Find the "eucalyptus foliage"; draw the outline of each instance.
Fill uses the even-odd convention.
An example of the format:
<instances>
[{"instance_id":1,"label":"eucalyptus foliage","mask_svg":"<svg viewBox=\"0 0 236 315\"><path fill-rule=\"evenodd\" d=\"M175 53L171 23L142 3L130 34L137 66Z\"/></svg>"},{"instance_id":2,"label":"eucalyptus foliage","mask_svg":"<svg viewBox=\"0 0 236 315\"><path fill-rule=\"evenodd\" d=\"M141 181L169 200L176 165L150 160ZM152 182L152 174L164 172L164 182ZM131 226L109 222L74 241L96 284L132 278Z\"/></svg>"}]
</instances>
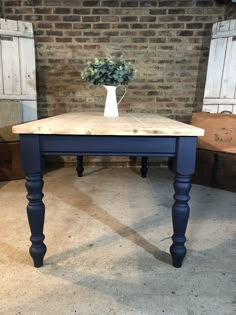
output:
<instances>
[{"instance_id":1,"label":"eucalyptus foliage","mask_svg":"<svg viewBox=\"0 0 236 315\"><path fill-rule=\"evenodd\" d=\"M88 62L87 65L81 74L82 79L91 83L95 85L109 85L111 86L126 85L133 79L136 71L135 67L129 62L126 62L122 57L117 60L112 56L109 56L102 60L95 58L93 62Z\"/></svg>"}]
</instances>

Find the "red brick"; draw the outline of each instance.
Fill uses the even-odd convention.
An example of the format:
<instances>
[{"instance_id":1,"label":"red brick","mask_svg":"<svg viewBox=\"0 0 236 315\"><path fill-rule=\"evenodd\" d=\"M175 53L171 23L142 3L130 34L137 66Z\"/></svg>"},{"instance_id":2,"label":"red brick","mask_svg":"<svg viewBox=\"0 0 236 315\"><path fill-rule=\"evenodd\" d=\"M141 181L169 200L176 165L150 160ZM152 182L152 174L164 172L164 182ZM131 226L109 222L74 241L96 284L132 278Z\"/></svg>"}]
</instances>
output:
<instances>
[{"instance_id":1,"label":"red brick","mask_svg":"<svg viewBox=\"0 0 236 315\"><path fill-rule=\"evenodd\" d=\"M72 22L76 21L77 22L81 20L81 17L76 15L70 15L68 16L63 16L63 21L66 22L71 21Z\"/></svg>"},{"instance_id":2,"label":"red brick","mask_svg":"<svg viewBox=\"0 0 236 315\"><path fill-rule=\"evenodd\" d=\"M64 14L62 15L66 14L70 14L71 13L71 9L67 8L55 8L54 10L54 14Z\"/></svg>"},{"instance_id":3,"label":"red brick","mask_svg":"<svg viewBox=\"0 0 236 315\"><path fill-rule=\"evenodd\" d=\"M65 38L61 37L56 37L56 42L66 42L64 43L72 42L72 38L64 37Z\"/></svg>"},{"instance_id":4,"label":"red brick","mask_svg":"<svg viewBox=\"0 0 236 315\"><path fill-rule=\"evenodd\" d=\"M92 14L98 15L97 14L102 15L105 14L103 15L108 14L110 13L110 10L109 9L101 8L99 9L92 9Z\"/></svg>"},{"instance_id":5,"label":"red brick","mask_svg":"<svg viewBox=\"0 0 236 315\"><path fill-rule=\"evenodd\" d=\"M36 14L52 14L52 10L53 12L52 8L35 8L34 11Z\"/></svg>"},{"instance_id":6,"label":"red brick","mask_svg":"<svg viewBox=\"0 0 236 315\"><path fill-rule=\"evenodd\" d=\"M72 24L70 23L56 23L55 26L56 29L72 29Z\"/></svg>"},{"instance_id":7,"label":"red brick","mask_svg":"<svg viewBox=\"0 0 236 315\"><path fill-rule=\"evenodd\" d=\"M157 5L157 1L141 1L140 4L141 7L156 7Z\"/></svg>"},{"instance_id":8,"label":"red brick","mask_svg":"<svg viewBox=\"0 0 236 315\"><path fill-rule=\"evenodd\" d=\"M132 0L134 1L121 1L120 3L121 7L137 7L138 6L138 2L140 1L136 1Z\"/></svg>"},{"instance_id":9,"label":"red brick","mask_svg":"<svg viewBox=\"0 0 236 315\"><path fill-rule=\"evenodd\" d=\"M119 1L102 1L101 5L104 7L106 6L109 7L118 7L119 5Z\"/></svg>"}]
</instances>

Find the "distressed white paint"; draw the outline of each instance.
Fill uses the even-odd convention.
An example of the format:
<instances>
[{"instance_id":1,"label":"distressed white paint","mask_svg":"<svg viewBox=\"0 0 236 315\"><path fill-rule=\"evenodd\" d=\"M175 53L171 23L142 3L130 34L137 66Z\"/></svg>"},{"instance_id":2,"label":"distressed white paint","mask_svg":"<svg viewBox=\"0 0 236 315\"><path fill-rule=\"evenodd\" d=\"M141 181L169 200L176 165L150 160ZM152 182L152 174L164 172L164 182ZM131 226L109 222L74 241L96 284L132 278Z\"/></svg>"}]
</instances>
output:
<instances>
[{"instance_id":1,"label":"distressed white paint","mask_svg":"<svg viewBox=\"0 0 236 315\"><path fill-rule=\"evenodd\" d=\"M218 105L204 105L204 112L215 113L219 112L218 111Z\"/></svg>"},{"instance_id":2,"label":"distressed white paint","mask_svg":"<svg viewBox=\"0 0 236 315\"><path fill-rule=\"evenodd\" d=\"M32 23L21 21L16 21L0 19L0 100L22 100L22 121L37 119L36 87L35 66L35 54Z\"/></svg>"},{"instance_id":3,"label":"distressed white paint","mask_svg":"<svg viewBox=\"0 0 236 315\"><path fill-rule=\"evenodd\" d=\"M219 97L220 95L221 82L224 65L225 53L226 49L227 39L226 38L223 38L219 39L213 39L211 42L209 58L208 65L207 75L205 89L204 97L212 98L213 97Z\"/></svg>"},{"instance_id":4,"label":"distressed white paint","mask_svg":"<svg viewBox=\"0 0 236 315\"><path fill-rule=\"evenodd\" d=\"M224 111L226 111L232 113L233 107L233 105L219 105L218 112L220 113Z\"/></svg>"},{"instance_id":5,"label":"distressed white paint","mask_svg":"<svg viewBox=\"0 0 236 315\"><path fill-rule=\"evenodd\" d=\"M33 34L32 33L22 32L15 31L3 30L0 29L0 35L3 36L9 36L20 37L33 38Z\"/></svg>"},{"instance_id":6,"label":"distressed white paint","mask_svg":"<svg viewBox=\"0 0 236 315\"><path fill-rule=\"evenodd\" d=\"M20 63L21 69L21 93L24 95L35 95L36 91L36 87L35 68L35 56L34 41L30 39L26 38L19 38Z\"/></svg>"},{"instance_id":7,"label":"distressed white paint","mask_svg":"<svg viewBox=\"0 0 236 315\"><path fill-rule=\"evenodd\" d=\"M231 30L229 31L220 32L214 33L213 32L212 39L214 39L227 37L231 37L236 36L236 30Z\"/></svg>"},{"instance_id":8,"label":"distressed white paint","mask_svg":"<svg viewBox=\"0 0 236 315\"><path fill-rule=\"evenodd\" d=\"M235 113L236 101L236 37L236 20L229 20L215 23L212 29L212 38L211 42L206 81L203 105L203 111L212 112L216 112L217 107L217 112L228 111Z\"/></svg>"},{"instance_id":9,"label":"distressed white paint","mask_svg":"<svg viewBox=\"0 0 236 315\"><path fill-rule=\"evenodd\" d=\"M204 104L207 105L218 105L216 104L221 105L229 105L233 104L232 105L236 104L236 98L232 99L219 99L221 98L209 99L205 98L204 100Z\"/></svg>"},{"instance_id":10,"label":"distressed white paint","mask_svg":"<svg viewBox=\"0 0 236 315\"><path fill-rule=\"evenodd\" d=\"M17 95L11 94L13 95L0 95L0 100L7 100L5 99L12 100L23 100L21 99L28 100L36 100L37 96L36 98L36 95L20 95L22 94Z\"/></svg>"},{"instance_id":11,"label":"distressed white paint","mask_svg":"<svg viewBox=\"0 0 236 315\"><path fill-rule=\"evenodd\" d=\"M0 19L0 29L5 30L13 31L17 31L18 29L18 25L17 21L14 20Z\"/></svg>"},{"instance_id":12,"label":"distressed white paint","mask_svg":"<svg viewBox=\"0 0 236 315\"><path fill-rule=\"evenodd\" d=\"M19 57L19 51L18 38L12 36L11 40L6 40L1 39L2 57L3 80L3 91L5 95L17 95L21 94L20 70Z\"/></svg>"},{"instance_id":13,"label":"distressed white paint","mask_svg":"<svg viewBox=\"0 0 236 315\"><path fill-rule=\"evenodd\" d=\"M33 28L32 23L23 21L18 21L18 31L21 32L29 33L33 34Z\"/></svg>"},{"instance_id":14,"label":"distressed white paint","mask_svg":"<svg viewBox=\"0 0 236 315\"><path fill-rule=\"evenodd\" d=\"M230 27L230 20L226 20L228 21L222 21L218 22L219 24L219 29L217 29L221 32L222 31L228 31Z\"/></svg>"},{"instance_id":15,"label":"distressed white paint","mask_svg":"<svg viewBox=\"0 0 236 315\"><path fill-rule=\"evenodd\" d=\"M233 98L235 97L236 77L236 41L233 41L231 36L230 38L229 36L228 40L226 53L223 72L222 81L221 91L220 96L222 98Z\"/></svg>"},{"instance_id":16,"label":"distressed white paint","mask_svg":"<svg viewBox=\"0 0 236 315\"><path fill-rule=\"evenodd\" d=\"M230 30L236 30L236 20L230 20Z\"/></svg>"}]
</instances>

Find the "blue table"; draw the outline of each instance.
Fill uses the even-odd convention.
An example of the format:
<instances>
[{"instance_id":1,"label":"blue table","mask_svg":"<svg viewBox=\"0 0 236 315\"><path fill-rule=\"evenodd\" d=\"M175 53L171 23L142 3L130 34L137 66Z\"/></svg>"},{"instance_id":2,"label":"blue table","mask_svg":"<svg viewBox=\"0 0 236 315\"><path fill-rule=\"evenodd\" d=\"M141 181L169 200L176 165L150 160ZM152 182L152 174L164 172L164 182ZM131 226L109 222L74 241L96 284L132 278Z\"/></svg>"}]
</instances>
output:
<instances>
[{"instance_id":1,"label":"blue table","mask_svg":"<svg viewBox=\"0 0 236 315\"><path fill-rule=\"evenodd\" d=\"M137 114L133 115L126 115L116 118L108 118L99 113L69 113L19 125L13 127L13 133L20 134L22 166L26 176L26 183L28 203L27 211L31 234L31 241L30 254L33 259L35 267L42 267L46 249L43 232L45 212L45 207L43 201L43 156L52 155L100 155L123 156L162 156L174 158L174 170L175 174L174 187L175 192L172 210L173 231L172 242L170 249L174 267L180 267L186 254L186 248L184 244L186 240L185 234L189 216L189 192L191 188L191 182L195 167L197 136L204 135L204 130L156 115Z\"/></svg>"}]
</instances>

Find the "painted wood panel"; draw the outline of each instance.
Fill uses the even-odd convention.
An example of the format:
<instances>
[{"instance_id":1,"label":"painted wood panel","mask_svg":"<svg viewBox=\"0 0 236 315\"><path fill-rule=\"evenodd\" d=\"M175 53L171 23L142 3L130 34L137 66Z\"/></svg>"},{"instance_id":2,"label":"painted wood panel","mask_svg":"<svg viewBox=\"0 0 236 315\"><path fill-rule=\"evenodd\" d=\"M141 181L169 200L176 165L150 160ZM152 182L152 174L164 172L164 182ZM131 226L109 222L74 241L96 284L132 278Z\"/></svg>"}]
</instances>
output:
<instances>
[{"instance_id":1,"label":"painted wood panel","mask_svg":"<svg viewBox=\"0 0 236 315\"><path fill-rule=\"evenodd\" d=\"M232 37L236 35L236 30L229 30L231 31L227 31L215 33L212 35L212 39L222 38L227 37Z\"/></svg>"},{"instance_id":2,"label":"painted wood panel","mask_svg":"<svg viewBox=\"0 0 236 315\"><path fill-rule=\"evenodd\" d=\"M230 20L230 30L236 30L236 20Z\"/></svg>"},{"instance_id":3,"label":"painted wood panel","mask_svg":"<svg viewBox=\"0 0 236 315\"><path fill-rule=\"evenodd\" d=\"M12 95L17 95L21 94L20 74L19 55L19 51L18 38L14 37L9 38L11 39L1 39L2 54L2 58L3 80L3 90L5 95L9 95L14 94Z\"/></svg>"},{"instance_id":4,"label":"painted wood panel","mask_svg":"<svg viewBox=\"0 0 236 315\"><path fill-rule=\"evenodd\" d=\"M205 98L204 100L204 104L207 105L217 105L215 104L222 105L232 105L236 104L236 98L228 99L214 98L213 100L212 98L210 99Z\"/></svg>"},{"instance_id":5,"label":"painted wood panel","mask_svg":"<svg viewBox=\"0 0 236 315\"><path fill-rule=\"evenodd\" d=\"M218 105L204 105L203 110L205 112L214 113L218 113Z\"/></svg>"},{"instance_id":6,"label":"painted wood panel","mask_svg":"<svg viewBox=\"0 0 236 315\"><path fill-rule=\"evenodd\" d=\"M233 109L233 105L219 105L218 112L221 113L225 111L226 112L232 113Z\"/></svg>"},{"instance_id":7,"label":"painted wood panel","mask_svg":"<svg viewBox=\"0 0 236 315\"><path fill-rule=\"evenodd\" d=\"M13 20L4 19L0 19L0 29L5 30L13 31L17 31L18 29L18 25L17 21Z\"/></svg>"},{"instance_id":8,"label":"painted wood panel","mask_svg":"<svg viewBox=\"0 0 236 315\"><path fill-rule=\"evenodd\" d=\"M215 23L212 29L212 38L211 42L206 81L203 105L203 111L216 112L217 107L217 112L228 111L235 113L236 101L236 20L229 20Z\"/></svg>"},{"instance_id":9,"label":"painted wood panel","mask_svg":"<svg viewBox=\"0 0 236 315\"><path fill-rule=\"evenodd\" d=\"M34 42L32 39L24 38L19 38L20 63L21 71L21 94L26 95L32 95L36 94L36 88L35 67L35 55Z\"/></svg>"},{"instance_id":10,"label":"painted wood panel","mask_svg":"<svg viewBox=\"0 0 236 315\"><path fill-rule=\"evenodd\" d=\"M33 27L32 23L24 21L18 21L18 31L21 32L29 33L33 34Z\"/></svg>"},{"instance_id":11,"label":"painted wood panel","mask_svg":"<svg viewBox=\"0 0 236 315\"><path fill-rule=\"evenodd\" d=\"M29 121L37 119L36 85L35 64L35 53L32 22L20 21L0 19L0 100L19 100L22 108L21 112L22 118L22 122Z\"/></svg>"},{"instance_id":12,"label":"painted wood panel","mask_svg":"<svg viewBox=\"0 0 236 315\"><path fill-rule=\"evenodd\" d=\"M222 83L220 95L221 98L233 98L235 97L236 77L236 41L232 40L232 37L229 37L228 39L225 59L223 73L222 79Z\"/></svg>"},{"instance_id":13,"label":"painted wood panel","mask_svg":"<svg viewBox=\"0 0 236 315\"><path fill-rule=\"evenodd\" d=\"M208 65L207 75L205 89L204 97L212 98L220 96L221 82L224 64L225 54L227 42L227 38L221 38L219 39L215 39L211 41L210 51Z\"/></svg>"}]
</instances>

